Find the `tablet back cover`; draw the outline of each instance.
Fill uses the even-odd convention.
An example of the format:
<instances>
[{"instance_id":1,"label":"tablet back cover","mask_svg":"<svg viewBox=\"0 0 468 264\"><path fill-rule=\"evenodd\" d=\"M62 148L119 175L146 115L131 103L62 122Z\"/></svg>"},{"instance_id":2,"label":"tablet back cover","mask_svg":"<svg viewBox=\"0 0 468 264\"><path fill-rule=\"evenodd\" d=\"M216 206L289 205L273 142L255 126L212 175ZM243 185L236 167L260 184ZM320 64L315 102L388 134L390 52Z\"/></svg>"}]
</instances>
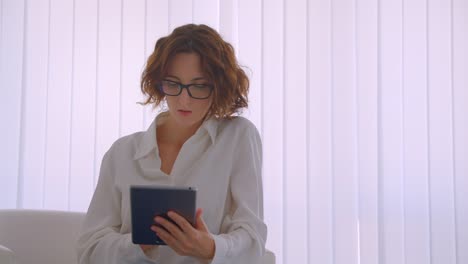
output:
<instances>
[{"instance_id":1,"label":"tablet back cover","mask_svg":"<svg viewBox=\"0 0 468 264\"><path fill-rule=\"evenodd\" d=\"M134 244L157 245L166 245L163 241L157 237L155 233L149 228L157 223L154 222L154 217L158 215L167 218L167 211L173 211L184 217L194 226L195 221L196 201L196 190L188 187L172 187L166 186L162 187L144 186L131 186L130 191L131 212L132 226L132 241Z\"/></svg>"}]
</instances>

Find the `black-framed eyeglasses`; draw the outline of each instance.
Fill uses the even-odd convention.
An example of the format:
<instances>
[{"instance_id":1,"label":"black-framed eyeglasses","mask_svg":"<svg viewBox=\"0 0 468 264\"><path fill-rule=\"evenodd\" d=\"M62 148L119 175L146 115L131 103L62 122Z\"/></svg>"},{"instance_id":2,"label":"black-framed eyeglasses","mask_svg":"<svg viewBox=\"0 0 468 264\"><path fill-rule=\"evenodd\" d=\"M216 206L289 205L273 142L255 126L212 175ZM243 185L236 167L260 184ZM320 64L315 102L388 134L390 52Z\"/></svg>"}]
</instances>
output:
<instances>
[{"instance_id":1,"label":"black-framed eyeglasses","mask_svg":"<svg viewBox=\"0 0 468 264\"><path fill-rule=\"evenodd\" d=\"M187 89L189 96L195 99L205 99L209 98L213 90L213 86L208 84L184 84L177 82L169 80L162 80L159 85L160 90L167 96L177 96L181 94L183 89Z\"/></svg>"}]
</instances>

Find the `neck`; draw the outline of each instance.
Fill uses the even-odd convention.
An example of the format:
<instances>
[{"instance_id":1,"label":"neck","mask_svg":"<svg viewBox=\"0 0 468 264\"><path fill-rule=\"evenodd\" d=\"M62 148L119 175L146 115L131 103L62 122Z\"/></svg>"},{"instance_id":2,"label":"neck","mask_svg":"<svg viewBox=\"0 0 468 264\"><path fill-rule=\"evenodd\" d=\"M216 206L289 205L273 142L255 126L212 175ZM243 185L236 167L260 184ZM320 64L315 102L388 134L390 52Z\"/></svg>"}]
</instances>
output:
<instances>
[{"instance_id":1,"label":"neck","mask_svg":"<svg viewBox=\"0 0 468 264\"><path fill-rule=\"evenodd\" d=\"M176 122L169 115L162 120L158 130L158 139L175 145L182 146L198 129L202 125L202 121L199 122L191 126L182 126Z\"/></svg>"}]
</instances>

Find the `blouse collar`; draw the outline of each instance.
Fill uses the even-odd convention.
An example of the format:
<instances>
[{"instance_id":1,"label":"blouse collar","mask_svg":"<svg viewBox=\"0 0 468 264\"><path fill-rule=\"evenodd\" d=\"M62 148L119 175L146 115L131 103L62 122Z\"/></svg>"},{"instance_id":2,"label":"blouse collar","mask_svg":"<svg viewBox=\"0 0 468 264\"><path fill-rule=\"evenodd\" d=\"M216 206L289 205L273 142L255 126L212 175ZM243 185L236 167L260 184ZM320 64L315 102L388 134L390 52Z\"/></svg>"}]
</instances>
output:
<instances>
[{"instance_id":1,"label":"blouse collar","mask_svg":"<svg viewBox=\"0 0 468 264\"><path fill-rule=\"evenodd\" d=\"M153 121L148 129L144 133L137 147L136 152L134 156L134 160L137 160L148 155L148 154L154 150L158 151L156 139L156 130L158 122L162 115L167 112L164 112L159 114ZM198 135L204 132L208 133L211 139L211 143L214 145L217 133L218 120L214 118L209 119L204 121L200 127L194 135Z\"/></svg>"}]
</instances>

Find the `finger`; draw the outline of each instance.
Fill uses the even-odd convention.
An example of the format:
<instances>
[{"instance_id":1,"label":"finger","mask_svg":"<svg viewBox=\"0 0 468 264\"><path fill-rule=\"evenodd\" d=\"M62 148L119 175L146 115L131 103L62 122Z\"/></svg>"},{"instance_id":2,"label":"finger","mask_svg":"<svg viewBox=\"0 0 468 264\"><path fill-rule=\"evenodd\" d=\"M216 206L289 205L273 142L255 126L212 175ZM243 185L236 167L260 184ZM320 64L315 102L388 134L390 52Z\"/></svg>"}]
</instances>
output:
<instances>
[{"instance_id":1,"label":"finger","mask_svg":"<svg viewBox=\"0 0 468 264\"><path fill-rule=\"evenodd\" d=\"M155 219L155 221L167 230L166 232L168 232L175 237L179 239L184 239L184 234L183 234L181 229L169 221L162 217L158 216Z\"/></svg>"},{"instance_id":2,"label":"finger","mask_svg":"<svg viewBox=\"0 0 468 264\"><path fill-rule=\"evenodd\" d=\"M181 246L181 243L172 235L168 232L162 228L157 226L152 226L151 230L155 231L159 238L166 243L167 247L168 246L172 249L177 253L182 256L182 255L186 255Z\"/></svg>"},{"instance_id":3,"label":"finger","mask_svg":"<svg viewBox=\"0 0 468 264\"><path fill-rule=\"evenodd\" d=\"M151 228L161 240L163 240L167 245L171 245L175 246L177 242L177 240L168 232L162 228L158 226L152 226Z\"/></svg>"},{"instance_id":4,"label":"finger","mask_svg":"<svg viewBox=\"0 0 468 264\"><path fill-rule=\"evenodd\" d=\"M194 229L190 223L183 217L176 213L176 212L171 211L167 213L169 214L168 215L185 233L190 235L194 230L192 229Z\"/></svg>"},{"instance_id":5,"label":"finger","mask_svg":"<svg viewBox=\"0 0 468 264\"><path fill-rule=\"evenodd\" d=\"M203 210L200 208L198 208L196 212L196 218L195 227L196 229L202 231L210 233L202 217Z\"/></svg>"}]
</instances>

